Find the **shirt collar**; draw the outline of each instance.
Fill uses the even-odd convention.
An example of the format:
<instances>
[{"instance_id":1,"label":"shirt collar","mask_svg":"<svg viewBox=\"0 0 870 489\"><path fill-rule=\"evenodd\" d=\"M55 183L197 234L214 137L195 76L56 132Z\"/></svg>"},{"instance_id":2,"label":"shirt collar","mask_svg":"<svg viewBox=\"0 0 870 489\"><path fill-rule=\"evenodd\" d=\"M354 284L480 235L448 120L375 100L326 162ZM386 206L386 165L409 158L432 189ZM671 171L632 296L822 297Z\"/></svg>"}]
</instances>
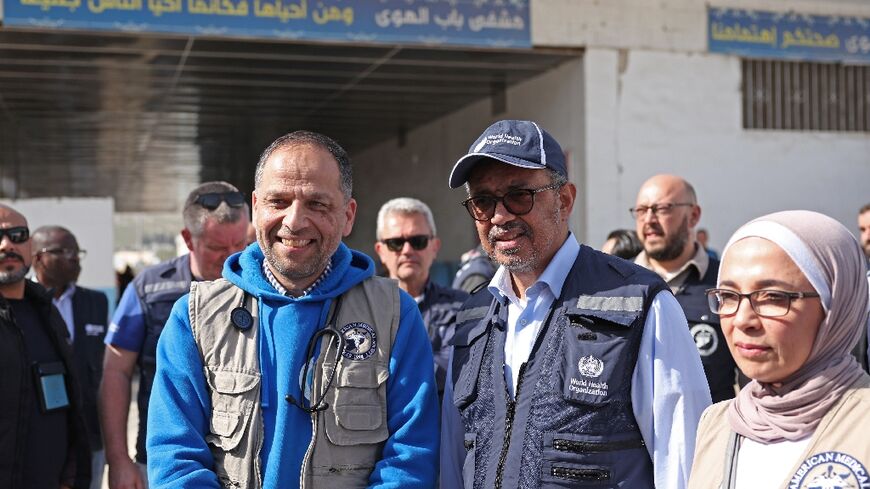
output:
<instances>
[{"instance_id":1,"label":"shirt collar","mask_svg":"<svg viewBox=\"0 0 870 489\"><path fill-rule=\"evenodd\" d=\"M286 288L282 286L273 274L268 266L267 261L263 259L263 265L262 265L264 274L267 280L279 294L293 297ZM332 269L331 260L327 262L326 267L317 280L304 290L302 292L297 298L305 297L315 289L328 276Z\"/></svg>"},{"instance_id":2,"label":"shirt collar","mask_svg":"<svg viewBox=\"0 0 870 489\"><path fill-rule=\"evenodd\" d=\"M567 238L535 283L527 289L526 295L537 296L547 287L554 297L559 297L566 279L575 262L580 251L580 247L573 232L570 232ZM510 274L503 266L499 266L488 286L490 293L498 300L504 304L507 300L518 304L519 300L513 290Z\"/></svg>"},{"instance_id":3,"label":"shirt collar","mask_svg":"<svg viewBox=\"0 0 870 489\"><path fill-rule=\"evenodd\" d=\"M76 287L74 283L71 283L59 297L55 301L59 303L71 299L72 295L75 293Z\"/></svg>"},{"instance_id":4,"label":"shirt collar","mask_svg":"<svg viewBox=\"0 0 870 489\"><path fill-rule=\"evenodd\" d=\"M691 267L697 268L699 278L703 278L709 267L710 258L705 249L696 242L695 245L695 252L691 259L678 269L673 272L664 274L662 277L668 285L674 285L672 282L679 277L688 274L684 273ZM649 258L645 251L641 251L634 261L637 264L645 268L652 270Z\"/></svg>"}]
</instances>

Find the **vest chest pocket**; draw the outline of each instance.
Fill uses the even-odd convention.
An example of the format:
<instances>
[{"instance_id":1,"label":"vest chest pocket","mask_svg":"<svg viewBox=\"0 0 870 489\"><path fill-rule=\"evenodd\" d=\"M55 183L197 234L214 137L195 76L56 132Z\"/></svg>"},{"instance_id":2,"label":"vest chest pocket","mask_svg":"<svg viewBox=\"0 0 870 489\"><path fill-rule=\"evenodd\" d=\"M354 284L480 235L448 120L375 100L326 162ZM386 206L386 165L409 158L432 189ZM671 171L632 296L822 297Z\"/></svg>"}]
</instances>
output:
<instances>
[{"instance_id":1,"label":"vest chest pocket","mask_svg":"<svg viewBox=\"0 0 870 489\"><path fill-rule=\"evenodd\" d=\"M343 446L380 443L386 440L389 435L386 420L386 383L389 373L387 365L378 361L360 361L343 359L339 364L339 369L335 377L333 387L328 395L331 408L325 412L325 423L327 437L333 444ZM333 367L328 363L324 363L323 375L327 375Z\"/></svg>"},{"instance_id":2,"label":"vest chest pocket","mask_svg":"<svg viewBox=\"0 0 870 489\"><path fill-rule=\"evenodd\" d=\"M568 313L569 324L565 326L561 372L563 387L563 395L566 400L593 406L599 406L609 403L612 397L618 393L625 378L629 378L634 367L628 354L630 327L637 319L639 315L602 318L596 315L574 314Z\"/></svg>"},{"instance_id":3,"label":"vest chest pocket","mask_svg":"<svg viewBox=\"0 0 870 489\"><path fill-rule=\"evenodd\" d=\"M221 451L228 452L232 451L238 447L241 440L248 431L253 412L259 397L259 391L260 377L259 373L218 370L213 367L207 367L205 371L206 379L212 393L212 414L210 422L210 432L206 437L207 442Z\"/></svg>"}]
</instances>

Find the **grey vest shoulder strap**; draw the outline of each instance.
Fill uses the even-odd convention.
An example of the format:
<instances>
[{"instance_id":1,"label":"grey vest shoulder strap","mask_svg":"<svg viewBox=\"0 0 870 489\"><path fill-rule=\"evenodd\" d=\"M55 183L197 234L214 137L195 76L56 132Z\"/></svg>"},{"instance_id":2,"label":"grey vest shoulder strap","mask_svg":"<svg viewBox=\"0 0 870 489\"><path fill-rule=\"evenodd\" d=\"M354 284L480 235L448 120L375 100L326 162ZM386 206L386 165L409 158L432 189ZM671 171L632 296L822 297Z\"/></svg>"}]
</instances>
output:
<instances>
[{"instance_id":1,"label":"grey vest shoulder strap","mask_svg":"<svg viewBox=\"0 0 870 489\"><path fill-rule=\"evenodd\" d=\"M215 471L223 487L259 489L262 485L262 477L259 458L263 440L262 414L259 408L261 381L258 350L258 303L254 298L224 279L210 282L195 282L191 284L189 303L190 326L202 360L205 379L211 395L212 409L210 433L205 437L215 461ZM233 326L230 316L232 309L244 305L253 317L253 326L245 331Z\"/></svg>"}]
</instances>

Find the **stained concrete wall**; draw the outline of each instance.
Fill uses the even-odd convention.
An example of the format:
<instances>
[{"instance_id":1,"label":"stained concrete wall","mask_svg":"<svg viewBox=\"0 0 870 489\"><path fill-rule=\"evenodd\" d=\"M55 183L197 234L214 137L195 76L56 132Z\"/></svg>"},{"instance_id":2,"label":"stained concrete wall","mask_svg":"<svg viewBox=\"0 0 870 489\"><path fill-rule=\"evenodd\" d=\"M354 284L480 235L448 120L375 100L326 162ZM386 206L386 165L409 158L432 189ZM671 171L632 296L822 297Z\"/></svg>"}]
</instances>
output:
<instances>
[{"instance_id":1,"label":"stained concrete wall","mask_svg":"<svg viewBox=\"0 0 870 489\"><path fill-rule=\"evenodd\" d=\"M578 59L507 90L507 111L492 115L490 99L483 100L408 133L404 147L399 147L397 139L388 140L354 156L354 196L360 204L353 233L346 243L373 256L377 211L383 203L392 198L402 196L416 197L432 207L442 244L439 260L458 261L460 254L476 245L477 239L471 218L459 204L466 197L464 189L449 190L447 182L451 168L485 128L496 120L511 118L536 120L560 142L568 156L572 180L583 181L583 168L578 157L583 151L583 61ZM584 209L576 209L573 218L575 228L584 229Z\"/></svg>"},{"instance_id":2,"label":"stained concrete wall","mask_svg":"<svg viewBox=\"0 0 870 489\"><path fill-rule=\"evenodd\" d=\"M747 130L741 128L740 62L736 57L714 55L642 51L589 50L586 63L598 60L595 70L587 69L586 98L599 104L598 110L587 113L590 128L597 125L599 115L604 123L589 138L587 157L589 226L587 232L592 244L600 243L613 227L634 227L627 209L634 205L637 189L646 178L660 172L680 174L695 185L703 211L700 225L711 230L711 243L720 248L737 227L750 219L772 211L797 208L821 211L854 228L857 209L870 200L867 184L870 179L870 134Z\"/></svg>"}]
</instances>

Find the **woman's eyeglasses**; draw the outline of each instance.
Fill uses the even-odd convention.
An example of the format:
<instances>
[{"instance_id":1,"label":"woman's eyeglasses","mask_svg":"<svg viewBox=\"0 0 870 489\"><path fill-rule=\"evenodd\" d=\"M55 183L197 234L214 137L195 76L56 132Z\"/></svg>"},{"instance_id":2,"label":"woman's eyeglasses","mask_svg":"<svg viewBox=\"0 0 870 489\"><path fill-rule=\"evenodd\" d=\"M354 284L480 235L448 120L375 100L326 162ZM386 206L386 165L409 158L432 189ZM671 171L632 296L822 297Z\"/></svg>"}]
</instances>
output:
<instances>
[{"instance_id":1,"label":"woman's eyeglasses","mask_svg":"<svg viewBox=\"0 0 870 489\"><path fill-rule=\"evenodd\" d=\"M424 250L428 245L431 237L426 235L415 235L406 238L402 237L384 239L380 241L385 244L388 249L393 252L400 252L403 248L406 242L409 243L414 250Z\"/></svg>"},{"instance_id":2,"label":"woman's eyeglasses","mask_svg":"<svg viewBox=\"0 0 870 489\"><path fill-rule=\"evenodd\" d=\"M536 194L548 190L559 189L563 184L552 184L547 186L535 189L517 189L509 191L501 197L486 195L471 197L460 203L462 204L474 220L481 221L485 221L489 220L494 216L497 204L501 202L507 211L516 216L528 214L533 208Z\"/></svg>"},{"instance_id":3,"label":"woman's eyeglasses","mask_svg":"<svg viewBox=\"0 0 870 489\"><path fill-rule=\"evenodd\" d=\"M764 289L746 293L739 293L735 291L724 289L713 288L706 290L709 308L714 313L721 315L731 315L737 312L743 297L748 298L752 308L757 315L763 317L780 317L786 315L790 310L790 305L793 300L820 296L816 292L789 292L772 289Z\"/></svg>"}]
</instances>

